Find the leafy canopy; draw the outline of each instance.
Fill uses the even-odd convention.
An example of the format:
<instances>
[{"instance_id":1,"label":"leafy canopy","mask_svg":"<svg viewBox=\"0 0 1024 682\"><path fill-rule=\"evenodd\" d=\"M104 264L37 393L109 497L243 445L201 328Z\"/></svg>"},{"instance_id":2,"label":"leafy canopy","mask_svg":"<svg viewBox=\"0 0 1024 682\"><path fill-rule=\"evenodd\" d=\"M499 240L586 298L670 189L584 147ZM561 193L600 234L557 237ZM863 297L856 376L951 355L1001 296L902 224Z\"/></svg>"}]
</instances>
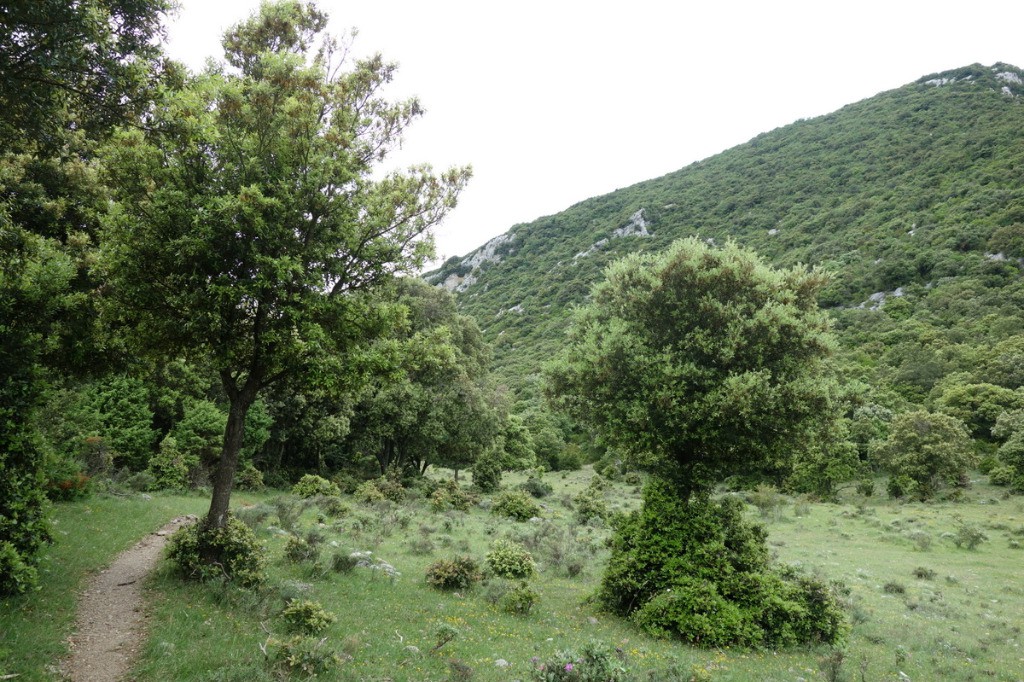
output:
<instances>
[{"instance_id":1,"label":"leafy canopy","mask_svg":"<svg viewBox=\"0 0 1024 682\"><path fill-rule=\"evenodd\" d=\"M809 446L832 420L837 385L826 373L825 361L834 347L827 318L817 307L816 296L826 277L819 271L802 268L771 270L752 253L731 243L719 249L691 237L677 242L661 255L627 257L607 268L605 281L593 287L591 303L578 311L565 348L556 362L546 366L550 396L556 405L594 428L606 444L632 456L641 466L675 482L684 493L703 488L732 474L782 471L794 451Z\"/></svg>"}]
</instances>

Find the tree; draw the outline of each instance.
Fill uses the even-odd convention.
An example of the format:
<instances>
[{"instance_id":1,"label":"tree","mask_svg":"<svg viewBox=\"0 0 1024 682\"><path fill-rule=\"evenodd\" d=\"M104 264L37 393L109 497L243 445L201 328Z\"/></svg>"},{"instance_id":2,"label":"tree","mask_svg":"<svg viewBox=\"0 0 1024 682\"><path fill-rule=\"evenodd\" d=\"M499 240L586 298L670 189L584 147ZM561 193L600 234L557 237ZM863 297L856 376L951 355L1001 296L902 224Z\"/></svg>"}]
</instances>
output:
<instances>
[{"instance_id":1,"label":"tree","mask_svg":"<svg viewBox=\"0 0 1024 682\"><path fill-rule=\"evenodd\" d=\"M660 255L627 257L606 269L606 280L593 288L591 303L578 312L564 351L546 370L553 404L595 429L602 441L654 474L646 486L642 508L617 524L611 555L598 597L606 607L656 634L671 634L698 644L784 645L808 642L837 643L845 633L838 602L825 584L770 567L764 530L747 523L734 503L712 500L713 486L727 476L781 476L791 471L795 453L812 452L815 469L827 469L828 438L838 416L837 387L824 362L833 348L827 316L817 308L816 296L826 278L815 269L772 270L753 254L730 243L718 250L693 237L676 242Z\"/></svg>"},{"instance_id":2,"label":"tree","mask_svg":"<svg viewBox=\"0 0 1024 682\"><path fill-rule=\"evenodd\" d=\"M890 492L899 494L910 493L913 497L923 500L930 499L945 484L959 482L974 459L967 430L962 421L947 415L917 410L896 415L891 424L888 438L877 446L873 454L892 477Z\"/></svg>"},{"instance_id":3,"label":"tree","mask_svg":"<svg viewBox=\"0 0 1024 682\"><path fill-rule=\"evenodd\" d=\"M395 301L405 314L405 320L378 342L379 369L359 397L352 416L349 444L356 451L371 453L377 459L382 475L391 467L424 472L432 463L459 471L467 468L494 442L499 433L503 416L497 393L489 381L490 350L483 341L479 328L472 319L457 313L453 297L447 291L430 286L421 280L406 278L396 283Z\"/></svg>"},{"instance_id":4,"label":"tree","mask_svg":"<svg viewBox=\"0 0 1024 682\"><path fill-rule=\"evenodd\" d=\"M84 275L97 208L103 204L95 172L87 159L91 146L104 136L111 121L123 121L128 110L143 111L150 101L149 77L160 51L154 39L167 3L160 0L128 0L64 2L60 0L13 0L0 7L0 212L0 526L0 594L26 590L32 585L36 551L48 537L45 520L41 443L34 423L48 367L74 370L101 365L86 341L92 317L86 293L96 286Z\"/></svg>"},{"instance_id":5,"label":"tree","mask_svg":"<svg viewBox=\"0 0 1024 682\"><path fill-rule=\"evenodd\" d=\"M361 319L369 302L363 293L422 263L432 248L426 232L448 212L468 177L469 169L454 169L437 176L426 165L374 179L374 167L399 142L403 129L422 113L418 101L389 102L379 94L395 70L379 56L354 62L346 71L337 41L322 36L328 17L314 6L293 1L264 5L259 13L231 28L224 37L225 63L212 65L169 95L151 115L148 130L122 129L103 153L117 201L107 218L103 235L104 267L108 277L107 320L124 328L140 351L159 356L203 356L218 372L229 406L221 454L214 476L208 528L225 527L247 410L264 389L292 375L307 375L326 383L342 381L345 354L361 337Z\"/></svg>"},{"instance_id":6,"label":"tree","mask_svg":"<svg viewBox=\"0 0 1024 682\"><path fill-rule=\"evenodd\" d=\"M578 312L563 354L546 369L550 383L549 394L555 405L593 427L606 444L632 457L639 466L675 483L683 499L734 474L784 474L795 451L807 448L835 422L837 384L826 375L825 360L834 348L827 315L818 309L816 295L826 279L819 270L772 270L751 253L731 244L717 250L694 238L677 241L662 255L628 257L608 267L605 281L593 287L591 303Z\"/></svg>"},{"instance_id":7,"label":"tree","mask_svg":"<svg viewBox=\"0 0 1024 682\"><path fill-rule=\"evenodd\" d=\"M172 5L165 0L11 0L0 11L0 108L5 114L0 125L0 140L6 141L12 136L44 140L62 127L66 110L71 109L81 113L76 117L78 125L98 130L123 120L125 111L134 108L140 112L148 103L148 86L158 70L159 46L154 39L160 35L162 18Z\"/></svg>"},{"instance_id":8,"label":"tree","mask_svg":"<svg viewBox=\"0 0 1024 682\"><path fill-rule=\"evenodd\" d=\"M817 294L825 279L820 272L800 267L776 271L732 243L719 250L693 238L676 242L664 254L628 257L607 267L605 281L592 289L591 303L578 312L564 351L547 370L550 395L557 406L592 427L604 443L653 474L645 489L642 509L616 524L611 554L598 597L606 607L656 634L671 634L695 643L757 645L841 640L845 631L837 601L825 585L770 567L764 530L745 521L735 506L712 500L713 485L730 475L780 477L793 470L794 456L816 449L810 461L828 459L824 438L839 415L837 382L826 375L825 359L833 347L826 315L817 308Z\"/></svg>"}]
</instances>

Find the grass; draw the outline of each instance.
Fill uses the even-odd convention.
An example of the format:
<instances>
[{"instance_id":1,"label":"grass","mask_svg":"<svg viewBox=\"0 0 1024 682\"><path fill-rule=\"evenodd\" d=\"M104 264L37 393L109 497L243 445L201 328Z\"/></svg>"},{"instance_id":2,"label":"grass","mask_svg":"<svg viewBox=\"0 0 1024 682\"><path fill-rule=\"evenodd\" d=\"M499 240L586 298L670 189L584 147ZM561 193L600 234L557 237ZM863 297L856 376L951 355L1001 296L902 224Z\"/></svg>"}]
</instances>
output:
<instances>
[{"instance_id":1,"label":"grass","mask_svg":"<svg viewBox=\"0 0 1024 682\"><path fill-rule=\"evenodd\" d=\"M54 506L53 521L54 543L44 550L40 566L40 589L30 594L0 601L0 676L17 675L18 682L58 679L57 666L67 652L67 640L74 624L76 600L87 578L112 562L117 555L134 544L144 535L159 528L173 517L188 513L201 513L208 505L208 501L197 497L169 496L157 494L147 498L137 495L126 498L96 496L85 501L61 503Z\"/></svg>"},{"instance_id":2,"label":"grass","mask_svg":"<svg viewBox=\"0 0 1024 682\"><path fill-rule=\"evenodd\" d=\"M314 599L338 617L322 635L344 661L323 679L372 681L495 680L530 679L533 657L543 658L594 639L618 648L638 680L689 680L694 667L706 670L710 680L896 680L901 672L912 680L1024 680L1020 613L1024 613L1024 588L1018 578L1024 537L1024 499L1002 497L1002 491L977 482L960 502L902 504L882 497L864 498L852 493L838 505L787 499L767 519L770 546L779 559L849 586L852 631L842 656L823 648L768 651L699 649L642 636L627 623L598 611L586 600L598 584L607 553L604 541L609 532L602 524L577 525L566 502L584 488L593 474L586 470L567 475L547 474L555 492L544 499L544 522L501 520L478 506L467 512L432 512L424 499L370 507L350 501L351 511L339 519L321 517L311 508L299 519L302 533L314 528L324 536L319 569L283 560L286 537L273 514L257 530L272 556L270 585L259 592L182 582L164 563L148 585L151 602L151 635L133 677L140 680L279 680L261 647L274 654L273 640L286 638L280 613L289 598ZM481 563L494 538L509 536L530 546L541 567L531 586L541 595L537 606L525 617L505 613L487 600L487 585L456 593L433 590L423 580L427 566L440 559L469 554ZM4 612L1 645L18 667L5 664L4 672L26 672L24 679L46 679L45 670L62 652L67 625L47 626L43 598L56 583L22 601L18 611L37 614L34 633L22 633ZM113 517L130 519L136 535L127 526L116 530L124 538L90 560L93 569L164 518L148 525L134 516L178 503L203 506L205 499L157 497L146 507L137 501L106 500L61 507L58 516L63 531L70 525L110 530ZM339 574L324 569L334 552L371 551L402 573L396 579L363 567ZM610 505L624 511L639 504L638 488L617 482L605 494ZM987 537L973 550L954 542L963 527L980 531ZM53 547L77 556L91 551L81 537L75 545ZM435 650L441 629L455 628L455 637ZM572 558L583 564L583 572L570 579L567 565ZM506 475L505 487L517 485L523 477ZM250 497L248 503L264 503L275 494ZM66 598L56 610L71 611Z\"/></svg>"}]
</instances>

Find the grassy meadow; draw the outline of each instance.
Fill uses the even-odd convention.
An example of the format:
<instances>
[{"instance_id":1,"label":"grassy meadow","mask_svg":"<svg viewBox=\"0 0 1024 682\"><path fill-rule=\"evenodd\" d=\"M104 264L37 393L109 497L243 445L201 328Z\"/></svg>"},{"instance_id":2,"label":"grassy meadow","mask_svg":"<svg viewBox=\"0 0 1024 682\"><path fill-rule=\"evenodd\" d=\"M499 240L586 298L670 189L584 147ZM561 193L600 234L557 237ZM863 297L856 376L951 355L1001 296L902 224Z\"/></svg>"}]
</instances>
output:
<instances>
[{"instance_id":1,"label":"grassy meadow","mask_svg":"<svg viewBox=\"0 0 1024 682\"><path fill-rule=\"evenodd\" d=\"M478 505L465 512L432 510L426 499L368 505L345 498L348 510L335 517L312 505L297 519L281 519L274 513L276 492L235 498L240 514L252 519L271 556L269 585L258 591L181 582L165 561L149 583L151 633L134 676L138 680L278 680L283 666L270 663L287 637L279 614L289 599L315 599L338 618L324 633L323 649L336 651L343 662L319 680L530 680L537 661L596 640L616 649L636 680L950 680L1023 680L1024 587L1018 570L1024 555L1024 500L977 481L958 502L898 503L881 496L864 497L851 491L837 504L812 503L769 493L751 496L750 515L768 525L770 546L779 559L847 585L851 630L846 649L806 648L782 651L695 648L648 637L588 603L606 561L608 528L600 523L576 524L571 502L595 474L588 468L576 473L545 475L554 492L541 500L543 520L519 522L497 516ZM43 590L7 604L0 618L0 674L20 674L19 680L52 679L72 620L72 596L83 578L143 534L177 514L202 512L204 498L155 496L152 500L100 498L57 507L58 539L44 563ZM426 567L440 559L469 554L482 565L493 540L513 537L531 550L541 570L530 582L540 599L526 616L506 613L493 603L499 583L490 580L464 591L441 592L425 584ZM319 538L319 562L284 559L288 535L282 524ZM614 481L604 493L611 509L627 510L639 505L639 487ZM330 570L333 555L371 551L379 569ZM505 475L504 488L523 482L521 475Z\"/></svg>"}]
</instances>

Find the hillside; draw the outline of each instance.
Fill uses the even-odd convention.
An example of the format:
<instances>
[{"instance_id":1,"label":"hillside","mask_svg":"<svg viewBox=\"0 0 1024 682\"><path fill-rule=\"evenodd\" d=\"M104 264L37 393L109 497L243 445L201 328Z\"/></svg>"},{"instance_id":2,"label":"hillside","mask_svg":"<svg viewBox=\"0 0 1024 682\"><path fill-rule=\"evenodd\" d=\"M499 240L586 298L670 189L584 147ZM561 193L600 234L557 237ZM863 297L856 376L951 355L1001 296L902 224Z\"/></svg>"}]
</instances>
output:
<instances>
[{"instance_id":1,"label":"hillside","mask_svg":"<svg viewBox=\"0 0 1024 682\"><path fill-rule=\"evenodd\" d=\"M1024 251L1024 72L1012 65L974 66L931 75L818 118L798 121L668 175L581 202L556 215L517 225L465 257L450 259L426 279L457 293L461 309L476 318L495 349L497 373L522 392L539 366L557 348L572 305L582 302L608 262L628 252L659 250L677 238L696 234L716 244L731 238L779 266L800 262L823 266L835 275L820 304L833 310L846 351L868 383L884 382L909 401L921 402L939 379L956 371L982 371L1007 346L1024 347L1007 339L1024 329L1024 294L1019 265ZM974 377L1015 388L1016 380Z\"/></svg>"}]
</instances>

